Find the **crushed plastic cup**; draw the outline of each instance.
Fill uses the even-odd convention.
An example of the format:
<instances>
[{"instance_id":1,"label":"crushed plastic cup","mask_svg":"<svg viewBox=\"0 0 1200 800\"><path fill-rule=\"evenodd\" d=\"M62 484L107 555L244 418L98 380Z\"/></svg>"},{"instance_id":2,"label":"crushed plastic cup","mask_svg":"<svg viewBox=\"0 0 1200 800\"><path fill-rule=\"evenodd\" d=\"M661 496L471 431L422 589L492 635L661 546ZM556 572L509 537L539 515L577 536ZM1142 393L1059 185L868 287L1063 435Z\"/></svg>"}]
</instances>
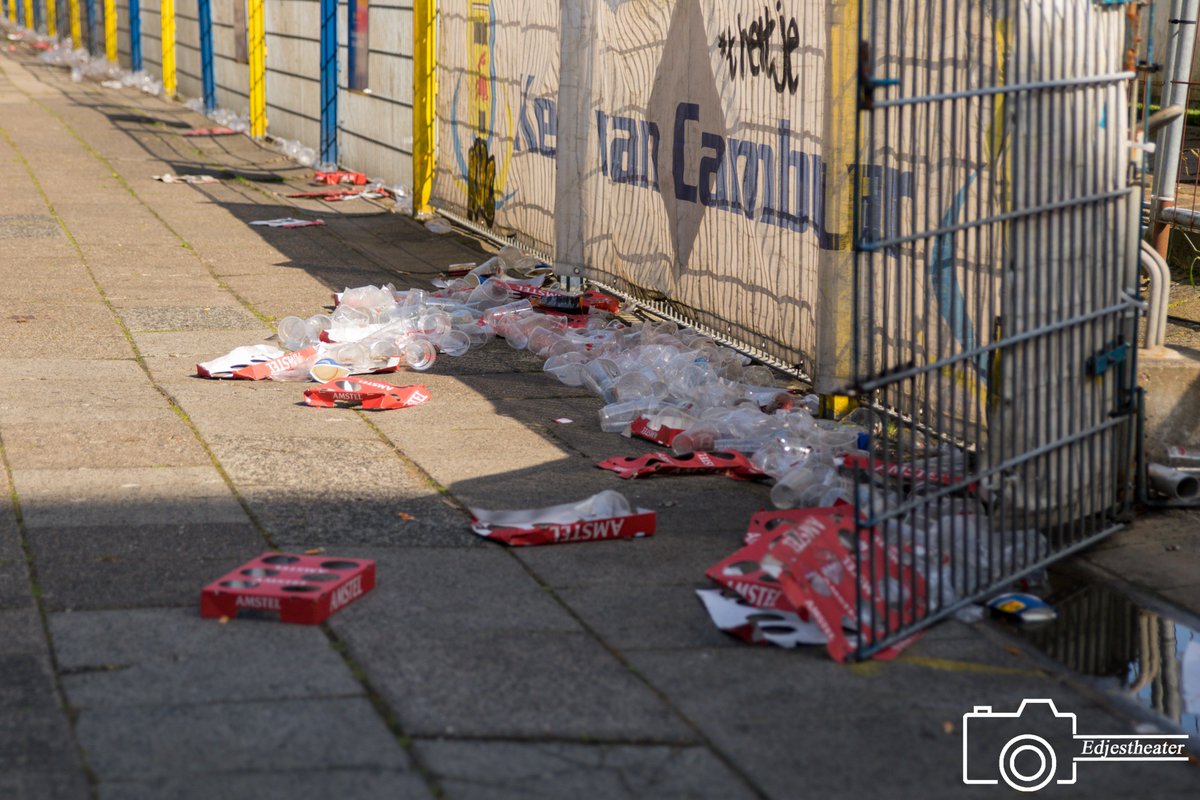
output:
<instances>
[{"instance_id":1,"label":"crushed plastic cup","mask_svg":"<svg viewBox=\"0 0 1200 800\"><path fill-rule=\"evenodd\" d=\"M471 340L467 334L458 330L452 330L439 336L435 340L437 349L444 354L455 357L464 355L471 348Z\"/></svg>"},{"instance_id":2,"label":"crushed plastic cup","mask_svg":"<svg viewBox=\"0 0 1200 800\"><path fill-rule=\"evenodd\" d=\"M583 381L582 372L583 365L587 359L582 353L574 351L552 356L544 362L543 370L553 376L565 385L574 387L581 386Z\"/></svg>"},{"instance_id":3,"label":"crushed plastic cup","mask_svg":"<svg viewBox=\"0 0 1200 800\"><path fill-rule=\"evenodd\" d=\"M444 219L440 217L433 217L425 222L426 229L435 234L446 234L453 230L452 226Z\"/></svg>"},{"instance_id":4,"label":"crushed plastic cup","mask_svg":"<svg viewBox=\"0 0 1200 800\"><path fill-rule=\"evenodd\" d=\"M778 508L785 509L803 507L806 497L812 497L808 493L814 489L821 493L829 489L839 486L839 478L833 466L821 463L812 464L807 463L788 472L779 478L771 491L771 501Z\"/></svg>"},{"instance_id":5,"label":"crushed plastic cup","mask_svg":"<svg viewBox=\"0 0 1200 800\"><path fill-rule=\"evenodd\" d=\"M409 368L416 371L424 371L430 369L437 360L437 350L433 343L425 339L415 339L405 344L403 351L403 355Z\"/></svg>"},{"instance_id":6,"label":"crushed plastic cup","mask_svg":"<svg viewBox=\"0 0 1200 800\"><path fill-rule=\"evenodd\" d=\"M281 320L277 327L277 332L282 346L289 351L300 350L309 344L312 340L308 333L306 321L294 316L288 316Z\"/></svg>"},{"instance_id":7,"label":"crushed plastic cup","mask_svg":"<svg viewBox=\"0 0 1200 800\"><path fill-rule=\"evenodd\" d=\"M614 389L616 380L621 374L619 369L614 362L606 358L597 358L584 365L582 372L582 385L601 397L608 403L616 401L617 397Z\"/></svg>"},{"instance_id":8,"label":"crushed plastic cup","mask_svg":"<svg viewBox=\"0 0 1200 800\"><path fill-rule=\"evenodd\" d=\"M320 340L321 334L329 330L332 324L332 321L329 315L321 314L316 314L305 320L306 334L310 342L315 342Z\"/></svg>"}]
</instances>

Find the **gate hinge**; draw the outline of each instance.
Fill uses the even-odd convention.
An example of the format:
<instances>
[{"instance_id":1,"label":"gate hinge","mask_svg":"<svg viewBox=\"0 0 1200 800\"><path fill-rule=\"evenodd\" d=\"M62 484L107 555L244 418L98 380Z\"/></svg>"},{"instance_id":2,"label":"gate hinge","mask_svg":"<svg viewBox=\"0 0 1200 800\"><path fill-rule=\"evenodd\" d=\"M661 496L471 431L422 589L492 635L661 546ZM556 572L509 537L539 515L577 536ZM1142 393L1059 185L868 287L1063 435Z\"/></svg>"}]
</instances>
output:
<instances>
[{"instance_id":1,"label":"gate hinge","mask_svg":"<svg viewBox=\"0 0 1200 800\"><path fill-rule=\"evenodd\" d=\"M1104 349L1090 357L1087 362L1087 373L1093 377L1099 377L1109 370L1124 362L1129 357L1129 346L1122 338L1106 345Z\"/></svg>"}]
</instances>

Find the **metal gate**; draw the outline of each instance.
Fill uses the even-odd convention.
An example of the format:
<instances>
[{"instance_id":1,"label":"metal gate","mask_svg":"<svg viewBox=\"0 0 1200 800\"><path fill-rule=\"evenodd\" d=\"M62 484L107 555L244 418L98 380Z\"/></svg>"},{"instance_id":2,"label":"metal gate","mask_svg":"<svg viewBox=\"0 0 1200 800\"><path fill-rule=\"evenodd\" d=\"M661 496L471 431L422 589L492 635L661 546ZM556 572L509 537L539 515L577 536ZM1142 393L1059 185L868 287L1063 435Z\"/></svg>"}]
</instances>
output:
<instances>
[{"instance_id":1,"label":"metal gate","mask_svg":"<svg viewBox=\"0 0 1200 800\"><path fill-rule=\"evenodd\" d=\"M871 459L859 485L859 578L857 654L865 656L1119 528L1132 500L1135 421L1138 221L1129 165L1129 72L1122 71L1125 19L1123 7L1098 0L861 0L859 79L854 256L854 360L861 419L872 428Z\"/></svg>"}]
</instances>

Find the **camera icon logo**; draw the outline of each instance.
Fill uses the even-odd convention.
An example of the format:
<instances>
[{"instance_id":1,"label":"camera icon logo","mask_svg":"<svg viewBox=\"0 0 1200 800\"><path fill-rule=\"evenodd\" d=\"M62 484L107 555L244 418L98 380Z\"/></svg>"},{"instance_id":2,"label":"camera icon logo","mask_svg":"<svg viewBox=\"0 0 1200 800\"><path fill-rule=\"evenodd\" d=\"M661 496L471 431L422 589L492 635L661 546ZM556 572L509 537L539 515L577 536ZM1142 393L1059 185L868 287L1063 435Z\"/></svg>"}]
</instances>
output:
<instances>
[{"instance_id":1,"label":"camera icon logo","mask_svg":"<svg viewBox=\"0 0 1200 800\"><path fill-rule=\"evenodd\" d=\"M1069 712L1060 712L1051 699L1026 699L1015 712L996 712L989 706L976 706L973 711L963 714L963 783L968 784L998 784L1001 780L1015 791L1036 792L1053 782L1073 785L1076 781L1076 714ZM1002 743L997 750L993 743ZM984 747L972 747L973 742ZM1060 750L1051 741L1059 743Z\"/></svg>"}]
</instances>

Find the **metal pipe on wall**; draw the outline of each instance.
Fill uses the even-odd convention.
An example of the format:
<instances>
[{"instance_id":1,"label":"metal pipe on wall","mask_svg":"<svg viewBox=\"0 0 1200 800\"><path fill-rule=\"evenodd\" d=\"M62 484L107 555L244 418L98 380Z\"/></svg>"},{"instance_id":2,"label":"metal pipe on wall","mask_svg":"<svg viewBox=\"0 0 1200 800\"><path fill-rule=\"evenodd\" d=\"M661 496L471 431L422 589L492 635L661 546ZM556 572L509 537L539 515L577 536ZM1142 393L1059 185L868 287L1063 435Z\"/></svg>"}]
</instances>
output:
<instances>
[{"instance_id":1,"label":"metal pipe on wall","mask_svg":"<svg viewBox=\"0 0 1200 800\"><path fill-rule=\"evenodd\" d=\"M1186 107L1194 52L1196 24L1200 15L1200 0L1173 0L1171 8L1171 34L1168 46L1163 88L1160 97L1160 106L1181 105ZM1160 218L1162 209L1174 206L1180 156L1186 119L1186 114L1168 123L1159 133L1156 140L1156 163L1153 194L1154 202L1154 224L1152 232L1152 241L1160 255L1166 258L1171 228L1170 223Z\"/></svg>"}]
</instances>

